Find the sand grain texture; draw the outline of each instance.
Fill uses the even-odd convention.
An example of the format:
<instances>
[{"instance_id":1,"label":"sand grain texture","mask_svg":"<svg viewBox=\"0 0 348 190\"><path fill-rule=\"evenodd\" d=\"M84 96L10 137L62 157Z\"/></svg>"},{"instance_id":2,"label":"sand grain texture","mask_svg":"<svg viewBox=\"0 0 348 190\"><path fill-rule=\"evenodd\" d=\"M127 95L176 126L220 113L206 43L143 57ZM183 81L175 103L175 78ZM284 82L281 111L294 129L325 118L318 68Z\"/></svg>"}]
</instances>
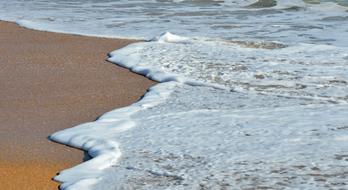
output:
<instances>
[{"instance_id":1,"label":"sand grain texture","mask_svg":"<svg viewBox=\"0 0 348 190\"><path fill-rule=\"evenodd\" d=\"M113 50L125 46L133 41L127 40L109 39L78 36L36 31L23 28L9 22L0 22L0 146L0 179L1 189L13 190L18 189L24 190L29 189L57 189L57 183L50 180L58 171L81 162L83 155L82 151L77 150L48 141L47 136L55 132L81 123L95 120L101 114L118 107L126 106L138 100L154 82L132 73L125 69L105 61L107 53Z\"/></svg>"}]
</instances>

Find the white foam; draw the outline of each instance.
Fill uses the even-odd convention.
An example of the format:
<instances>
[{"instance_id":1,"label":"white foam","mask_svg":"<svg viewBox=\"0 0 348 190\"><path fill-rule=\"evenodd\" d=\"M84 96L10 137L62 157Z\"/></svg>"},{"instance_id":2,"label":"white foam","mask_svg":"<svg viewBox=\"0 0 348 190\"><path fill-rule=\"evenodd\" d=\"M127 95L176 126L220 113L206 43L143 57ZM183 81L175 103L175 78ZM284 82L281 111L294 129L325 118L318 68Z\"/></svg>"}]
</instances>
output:
<instances>
[{"instance_id":1,"label":"white foam","mask_svg":"<svg viewBox=\"0 0 348 190\"><path fill-rule=\"evenodd\" d=\"M62 171L55 179L63 183L61 189L161 189L234 188L264 187L316 189L325 189L328 184L335 189L347 185L338 176L346 177L347 128L346 124L348 89L347 60L348 29L346 8L330 3L316 5L306 4L298 0L285 1L279 0L276 7L258 8L246 7L256 0L236 1L123 1L10 1L0 0L0 19L15 21L25 27L49 31L108 37L128 37L153 40L134 44L110 53L110 61L162 83L153 87L140 102L105 114L96 121L58 132L51 136L52 140L82 149L88 152L92 159L70 169ZM155 37L165 31L171 31Z\"/></svg>"},{"instance_id":2,"label":"white foam","mask_svg":"<svg viewBox=\"0 0 348 190\"><path fill-rule=\"evenodd\" d=\"M158 37L153 39L153 41L155 41L161 43L166 43L164 42L171 43L185 43L189 42L189 38L176 35L173 34L169 32L167 32L163 34Z\"/></svg>"},{"instance_id":3,"label":"white foam","mask_svg":"<svg viewBox=\"0 0 348 190\"><path fill-rule=\"evenodd\" d=\"M94 122L82 124L75 127L63 130L55 133L50 136L51 140L78 148L86 151L93 159L84 162L72 168L62 171L54 179L62 183L61 188L65 190L74 189L93 189L93 185L99 181L107 168L114 166L118 161L122 154L118 143L111 138L117 134L121 133L130 129L135 126L133 119L131 119L132 115L142 110L148 109L160 103L164 102L172 90L177 84L173 83L164 83L152 87L140 101L130 106L123 108L114 110L110 112L106 113Z\"/></svg>"},{"instance_id":4,"label":"white foam","mask_svg":"<svg viewBox=\"0 0 348 190\"><path fill-rule=\"evenodd\" d=\"M189 85L177 86L168 99L163 103L132 115L137 127L121 134L116 134L113 138L122 144L123 158L114 168L110 168L103 180L94 187L98 189L106 189L111 187L117 189L197 189L203 187L208 189L266 187L294 187L308 189L325 189L328 182L330 187L340 188L345 187L344 177L335 177L346 171L345 161L336 158L344 156L348 146L345 139L348 109L347 98L347 72L345 68L348 49L327 45L299 44L287 47L273 42L274 49L265 49L269 44L253 47L253 43L227 42L210 42L185 38L184 44L181 40L176 41L164 40L133 44L123 49L112 52L109 60L158 81L175 81ZM239 77L235 80L242 83L239 89L237 83L229 83L227 77ZM221 79L206 77L215 71L220 73ZM218 89L209 87L212 83L223 85L226 89ZM315 179L308 180L316 171L320 171ZM208 85L204 87L191 84L187 81ZM243 86L247 84L261 89L255 90ZM222 67L229 60L237 63L229 63L228 67ZM255 74L269 76L264 78L256 77ZM248 67L241 70L240 66ZM289 177L296 180L288 181ZM324 176L330 176L321 181Z\"/></svg>"},{"instance_id":5,"label":"white foam","mask_svg":"<svg viewBox=\"0 0 348 190\"><path fill-rule=\"evenodd\" d=\"M132 71L153 80L160 82L166 82L173 81L186 84L197 86L201 86L201 85L224 89L227 88L220 84L197 80L191 76L186 76L187 73L173 72L164 70L162 63L158 62L158 58L162 59L166 57L172 60L173 56L169 54L170 51L175 50L167 47L168 44L180 44L185 45L194 43L190 38L178 36L167 32L160 36L155 38L150 42L143 42L131 44L126 47L109 53L108 61L115 63ZM154 44L162 44L164 48L162 49L159 47L151 46ZM146 54L146 51L153 51L154 58L150 55ZM159 58L156 54L158 53L164 55ZM168 54L165 53L161 50L168 51ZM185 54L180 55L185 57ZM165 60L169 63L170 64L169 60Z\"/></svg>"},{"instance_id":6,"label":"white foam","mask_svg":"<svg viewBox=\"0 0 348 190\"><path fill-rule=\"evenodd\" d=\"M196 40L175 36L175 40L167 39L169 34L158 37L158 41L138 43L130 45L125 48L110 53L109 61L116 63L133 71L149 78L160 82L175 81L192 85L206 85L235 90L261 93L265 93L290 97L296 97L320 99L325 99L329 101L347 102L348 90L345 84L348 83L348 78L346 66L348 48L338 47L327 45L298 44L287 47L275 42L265 42L254 45L250 43L246 45L240 42L209 42L202 40ZM264 49L263 46L275 48L273 49Z\"/></svg>"},{"instance_id":7,"label":"white foam","mask_svg":"<svg viewBox=\"0 0 348 190\"><path fill-rule=\"evenodd\" d=\"M198 189L203 187L209 189L240 189L268 187L277 188L326 189L327 185L331 187L344 188L345 184L347 166L344 155L348 151L346 138L347 134L346 119L348 112L348 104L331 105L319 100L312 100L288 98L266 95L233 92L206 87L188 86L179 86L165 102L152 108L136 113L133 117L137 127L112 137L122 144L123 156L117 165L109 169L102 181L96 185L94 189Z\"/></svg>"}]
</instances>

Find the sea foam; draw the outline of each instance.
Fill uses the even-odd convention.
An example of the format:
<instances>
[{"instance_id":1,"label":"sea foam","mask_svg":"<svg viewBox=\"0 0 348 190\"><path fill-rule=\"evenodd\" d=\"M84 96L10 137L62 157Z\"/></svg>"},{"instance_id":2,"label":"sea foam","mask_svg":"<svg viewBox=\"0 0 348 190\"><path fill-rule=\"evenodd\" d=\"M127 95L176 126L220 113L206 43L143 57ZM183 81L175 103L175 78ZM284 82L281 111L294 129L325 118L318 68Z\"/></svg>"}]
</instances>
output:
<instances>
[{"instance_id":1,"label":"sea foam","mask_svg":"<svg viewBox=\"0 0 348 190\"><path fill-rule=\"evenodd\" d=\"M120 36L146 40L109 53L109 61L159 82L146 93L143 99L133 105L106 113L96 121L61 131L50 136L52 140L85 150L93 158L70 169L63 171L54 179L63 183L61 189L227 189L262 188L290 189L294 188L309 189L346 188L348 143L347 139L348 89L347 65L348 61L348 17L347 8L331 2L311 4L296 0L287 1L279 0L273 6L247 6L257 2L253 0L243 1L100 1L87 2L83 1L0 1L0 17L5 20L16 21L23 26L36 29L86 35L115 37Z\"/></svg>"},{"instance_id":2,"label":"sea foam","mask_svg":"<svg viewBox=\"0 0 348 190\"><path fill-rule=\"evenodd\" d=\"M106 113L97 120L93 122L82 124L75 127L63 130L55 133L50 136L51 140L78 148L86 151L93 159L84 162L72 168L62 171L54 179L62 183L60 187L62 189L92 189L93 185L99 181L104 171L104 170L113 166L117 163L122 154L119 143L111 138L118 133L121 133L132 128L136 125L131 118L132 115L141 110L148 109L166 100L171 90L177 84L171 83L167 83L164 85L160 84L150 88L142 100L127 107L119 109Z\"/></svg>"},{"instance_id":3,"label":"sea foam","mask_svg":"<svg viewBox=\"0 0 348 190\"><path fill-rule=\"evenodd\" d=\"M166 189L198 189L202 187L210 189L230 188L273 187L279 188L292 186L304 188L325 188L327 180L335 187L344 187L345 155L347 145L346 116L348 114L346 78L346 49L328 45L299 44L295 46L278 46L274 49L255 48L228 42L214 42L178 36L166 33L152 41L133 44L109 54L109 60L140 74L160 82L154 89L160 86L161 90L149 91L156 94L161 91L166 92L164 100L153 95L135 104L148 105L133 112L134 105L107 113L94 123L97 128L82 126L83 132L72 129L60 132L63 136L55 135L57 141L74 146L81 146L65 140L84 134L87 138L77 138L76 142L90 144L99 148L108 155L111 151L105 147L109 141L117 145L113 152L122 153L122 160L115 155L109 155L115 160L106 162L92 152L91 156L96 156L96 162L90 161L95 168L90 168L83 166L62 172L56 179L65 183L63 187L79 187L87 178L98 179L93 185L94 189ZM224 75L234 77L243 84L238 87L238 83L228 83ZM71 176L84 176L82 181L78 178L78 183L71 186ZM204 71L211 73L210 67L215 68L217 76L213 78L205 75ZM210 57L215 57L216 66L209 62L203 61ZM107 139L94 144L89 135L97 139ZM227 60L236 62L220 69ZM313 174L318 176L313 179L316 183L307 183ZM227 54L231 56L223 59L215 55ZM98 127L104 120L108 129ZM200 71L200 62L207 67ZM91 175L80 171L95 171ZM329 176L325 182L320 180L325 176ZM250 62L246 57L255 56ZM254 88L245 88L246 83ZM126 115L118 113L124 109ZM126 123L125 128L120 120ZM221 80L215 79L220 75ZM82 149L89 150L89 146ZM295 180L285 181L290 178Z\"/></svg>"}]
</instances>

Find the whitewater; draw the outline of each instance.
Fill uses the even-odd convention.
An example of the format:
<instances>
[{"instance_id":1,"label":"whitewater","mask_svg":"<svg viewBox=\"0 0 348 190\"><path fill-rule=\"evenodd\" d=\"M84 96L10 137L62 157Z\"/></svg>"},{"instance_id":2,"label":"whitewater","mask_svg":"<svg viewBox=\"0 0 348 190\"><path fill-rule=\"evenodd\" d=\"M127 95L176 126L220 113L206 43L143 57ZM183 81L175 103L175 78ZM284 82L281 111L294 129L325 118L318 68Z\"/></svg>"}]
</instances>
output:
<instances>
[{"instance_id":1,"label":"whitewater","mask_svg":"<svg viewBox=\"0 0 348 190\"><path fill-rule=\"evenodd\" d=\"M62 172L53 179L62 182L61 189L278 189L348 189L348 1L286 0L232 0L228 1L198 0L131 0L99 0L54 0L8 1L0 0L0 19L15 22L25 27L41 30L102 37L139 39L143 41L109 53L109 61L160 83L150 88L141 100L127 107L110 111L94 121L55 133L50 136L52 140L85 150L92 157L88 161Z\"/></svg>"}]
</instances>

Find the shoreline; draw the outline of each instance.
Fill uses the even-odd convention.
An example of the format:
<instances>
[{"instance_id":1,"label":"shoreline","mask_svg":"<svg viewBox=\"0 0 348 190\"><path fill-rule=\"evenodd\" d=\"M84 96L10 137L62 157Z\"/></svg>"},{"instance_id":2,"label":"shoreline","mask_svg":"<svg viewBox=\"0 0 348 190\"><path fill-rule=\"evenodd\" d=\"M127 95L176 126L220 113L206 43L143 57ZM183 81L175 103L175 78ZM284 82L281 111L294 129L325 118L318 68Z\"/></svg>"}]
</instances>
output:
<instances>
[{"instance_id":1,"label":"shoreline","mask_svg":"<svg viewBox=\"0 0 348 190\"><path fill-rule=\"evenodd\" d=\"M53 133L85 122L92 121L105 112L129 105L137 101L154 82L114 64L105 61L109 52L127 45L136 41L132 40L94 37L39 31L22 27L15 23L0 20L0 60L1 68L0 72L1 88L0 96L1 124L0 141L1 145L0 166L0 182L5 189L23 189L23 185L28 189L56 189L58 184L50 179L59 171L80 163L83 159L83 151L48 141L47 137Z\"/></svg>"}]
</instances>

